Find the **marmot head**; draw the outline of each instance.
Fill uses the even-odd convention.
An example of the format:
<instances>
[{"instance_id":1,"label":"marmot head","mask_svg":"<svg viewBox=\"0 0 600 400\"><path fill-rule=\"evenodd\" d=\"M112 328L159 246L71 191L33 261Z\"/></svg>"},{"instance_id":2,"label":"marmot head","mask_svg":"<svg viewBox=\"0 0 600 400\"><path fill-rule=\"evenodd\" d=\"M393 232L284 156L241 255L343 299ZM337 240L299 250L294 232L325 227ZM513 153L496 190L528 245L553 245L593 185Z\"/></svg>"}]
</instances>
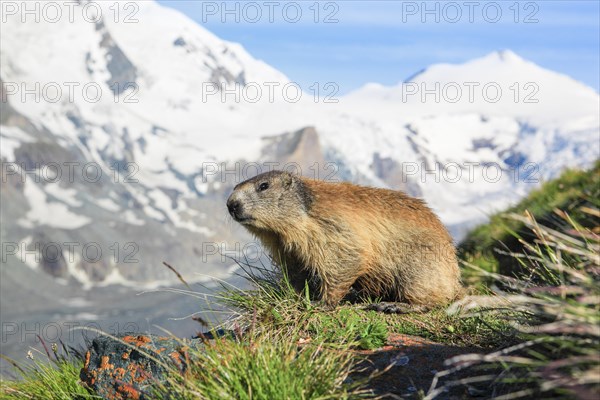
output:
<instances>
[{"instance_id":1,"label":"marmot head","mask_svg":"<svg viewBox=\"0 0 600 400\"><path fill-rule=\"evenodd\" d=\"M306 216L313 200L312 194L304 182L298 176L282 171L272 171L255 176L237 185L227 200L227 206L232 218L249 229L267 230L277 232L288 228L295 223L299 223L301 218Z\"/></svg>"}]
</instances>

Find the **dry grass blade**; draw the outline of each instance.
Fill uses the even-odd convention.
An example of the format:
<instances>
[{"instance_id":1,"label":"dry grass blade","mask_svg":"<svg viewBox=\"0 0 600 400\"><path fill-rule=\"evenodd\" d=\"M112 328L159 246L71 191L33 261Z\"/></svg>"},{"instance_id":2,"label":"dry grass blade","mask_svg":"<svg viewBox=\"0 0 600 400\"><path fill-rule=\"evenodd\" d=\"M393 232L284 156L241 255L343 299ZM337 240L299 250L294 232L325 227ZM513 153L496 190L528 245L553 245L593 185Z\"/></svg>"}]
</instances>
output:
<instances>
[{"instance_id":1,"label":"dry grass blade","mask_svg":"<svg viewBox=\"0 0 600 400\"><path fill-rule=\"evenodd\" d=\"M533 339L488 355L475 354L459 356L447 361L449 368L436 374L426 398L434 398L449 388L460 383L458 379L440 385L440 380L468 369L495 366L499 372L492 376L486 375L491 386L500 393L494 392L494 398L513 399L537 395L591 399L600 396L600 309L599 276L596 272L600 269L598 237L592 230L581 227L565 211L554 211L564 221L564 229L559 230L539 224L528 211L523 215L512 214L510 218L516 219L534 234L534 238L520 239L525 252L518 257L524 270L520 277L508 277L491 273L485 273L499 282L514 293L498 292L499 296L479 296L473 300L468 298L452 306L450 310L463 313L477 308L478 303L484 305L510 303L512 307L524 311L524 318L515 325L520 332ZM588 207L582 212L595 217L599 216L598 210ZM493 312L503 312L499 306ZM508 380L512 384L502 384Z\"/></svg>"}]
</instances>

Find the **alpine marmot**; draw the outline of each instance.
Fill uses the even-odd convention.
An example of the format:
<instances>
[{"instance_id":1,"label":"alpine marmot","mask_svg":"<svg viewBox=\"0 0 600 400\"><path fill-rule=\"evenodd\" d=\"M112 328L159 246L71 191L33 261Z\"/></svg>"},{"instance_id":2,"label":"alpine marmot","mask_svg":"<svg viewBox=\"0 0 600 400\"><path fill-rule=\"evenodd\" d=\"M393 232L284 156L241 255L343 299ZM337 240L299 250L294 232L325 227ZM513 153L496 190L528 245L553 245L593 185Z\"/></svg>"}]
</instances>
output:
<instances>
[{"instance_id":1,"label":"alpine marmot","mask_svg":"<svg viewBox=\"0 0 600 400\"><path fill-rule=\"evenodd\" d=\"M403 192L344 183L331 183L302 177L281 171L272 171L255 176L237 185L226 203L232 217L260 240L278 265L283 268L296 291L301 292L307 283L316 289L318 297L329 307L334 307L351 292L365 298L404 303L425 308L448 303L461 295L460 273L451 237L439 219L422 200L412 198Z\"/></svg>"}]
</instances>

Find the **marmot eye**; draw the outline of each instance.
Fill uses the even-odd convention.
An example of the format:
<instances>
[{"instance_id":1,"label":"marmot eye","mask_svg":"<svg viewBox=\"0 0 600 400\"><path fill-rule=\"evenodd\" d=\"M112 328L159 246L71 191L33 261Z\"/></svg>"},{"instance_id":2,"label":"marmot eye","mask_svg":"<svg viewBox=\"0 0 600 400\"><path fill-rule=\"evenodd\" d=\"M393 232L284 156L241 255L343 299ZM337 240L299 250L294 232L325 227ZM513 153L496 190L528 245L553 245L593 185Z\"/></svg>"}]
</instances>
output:
<instances>
[{"instance_id":1,"label":"marmot eye","mask_svg":"<svg viewBox=\"0 0 600 400\"><path fill-rule=\"evenodd\" d=\"M263 191L269 188L269 184L268 182L264 182L260 184L258 188L258 192Z\"/></svg>"}]
</instances>

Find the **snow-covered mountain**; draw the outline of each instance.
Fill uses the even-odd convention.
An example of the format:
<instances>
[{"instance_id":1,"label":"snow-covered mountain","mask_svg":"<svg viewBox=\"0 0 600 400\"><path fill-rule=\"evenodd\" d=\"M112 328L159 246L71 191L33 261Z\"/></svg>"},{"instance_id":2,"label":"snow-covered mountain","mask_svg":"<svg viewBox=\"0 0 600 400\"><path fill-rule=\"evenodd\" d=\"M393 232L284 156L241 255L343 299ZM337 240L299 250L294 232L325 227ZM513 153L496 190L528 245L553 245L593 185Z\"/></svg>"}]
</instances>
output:
<instances>
[{"instance_id":1,"label":"snow-covered mountain","mask_svg":"<svg viewBox=\"0 0 600 400\"><path fill-rule=\"evenodd\" d=\"M229 243L219 250L240 250L232 243L250 240L227 216L223 201L234 184L271 166L301 168L304 175L357 182L400 189L425 198L459 239L465 229L484 219L488 213L504 207L567 166L587 166L600 155L599 94L573 79L537 66L506 49L459 65L434 65L391 88L372 83L342 98L315 97L302 91L283 74L248 54L241 45L221 40L180 13L150 1L138 3L137 23L126 23L105 17L92 22L82 18L57 22L22 23L18 13L3 23L0 62L2 87L1 152L3 167L2 192L2 243L17 243L18 250L2 248L15 270L26 265L34 271L42 270L63 281L92 286L116 284L153 286L172 280L172 274L160 265L165 259L191 279L203 278L197 274L228 277L228 263L215 253L222 242ZM82 252L91 242L104 253L99 257ZM43 251L58 242L59 257L51 257ZM110 3L97 2L108 16Z\"/></svg>"}]
</instances>

